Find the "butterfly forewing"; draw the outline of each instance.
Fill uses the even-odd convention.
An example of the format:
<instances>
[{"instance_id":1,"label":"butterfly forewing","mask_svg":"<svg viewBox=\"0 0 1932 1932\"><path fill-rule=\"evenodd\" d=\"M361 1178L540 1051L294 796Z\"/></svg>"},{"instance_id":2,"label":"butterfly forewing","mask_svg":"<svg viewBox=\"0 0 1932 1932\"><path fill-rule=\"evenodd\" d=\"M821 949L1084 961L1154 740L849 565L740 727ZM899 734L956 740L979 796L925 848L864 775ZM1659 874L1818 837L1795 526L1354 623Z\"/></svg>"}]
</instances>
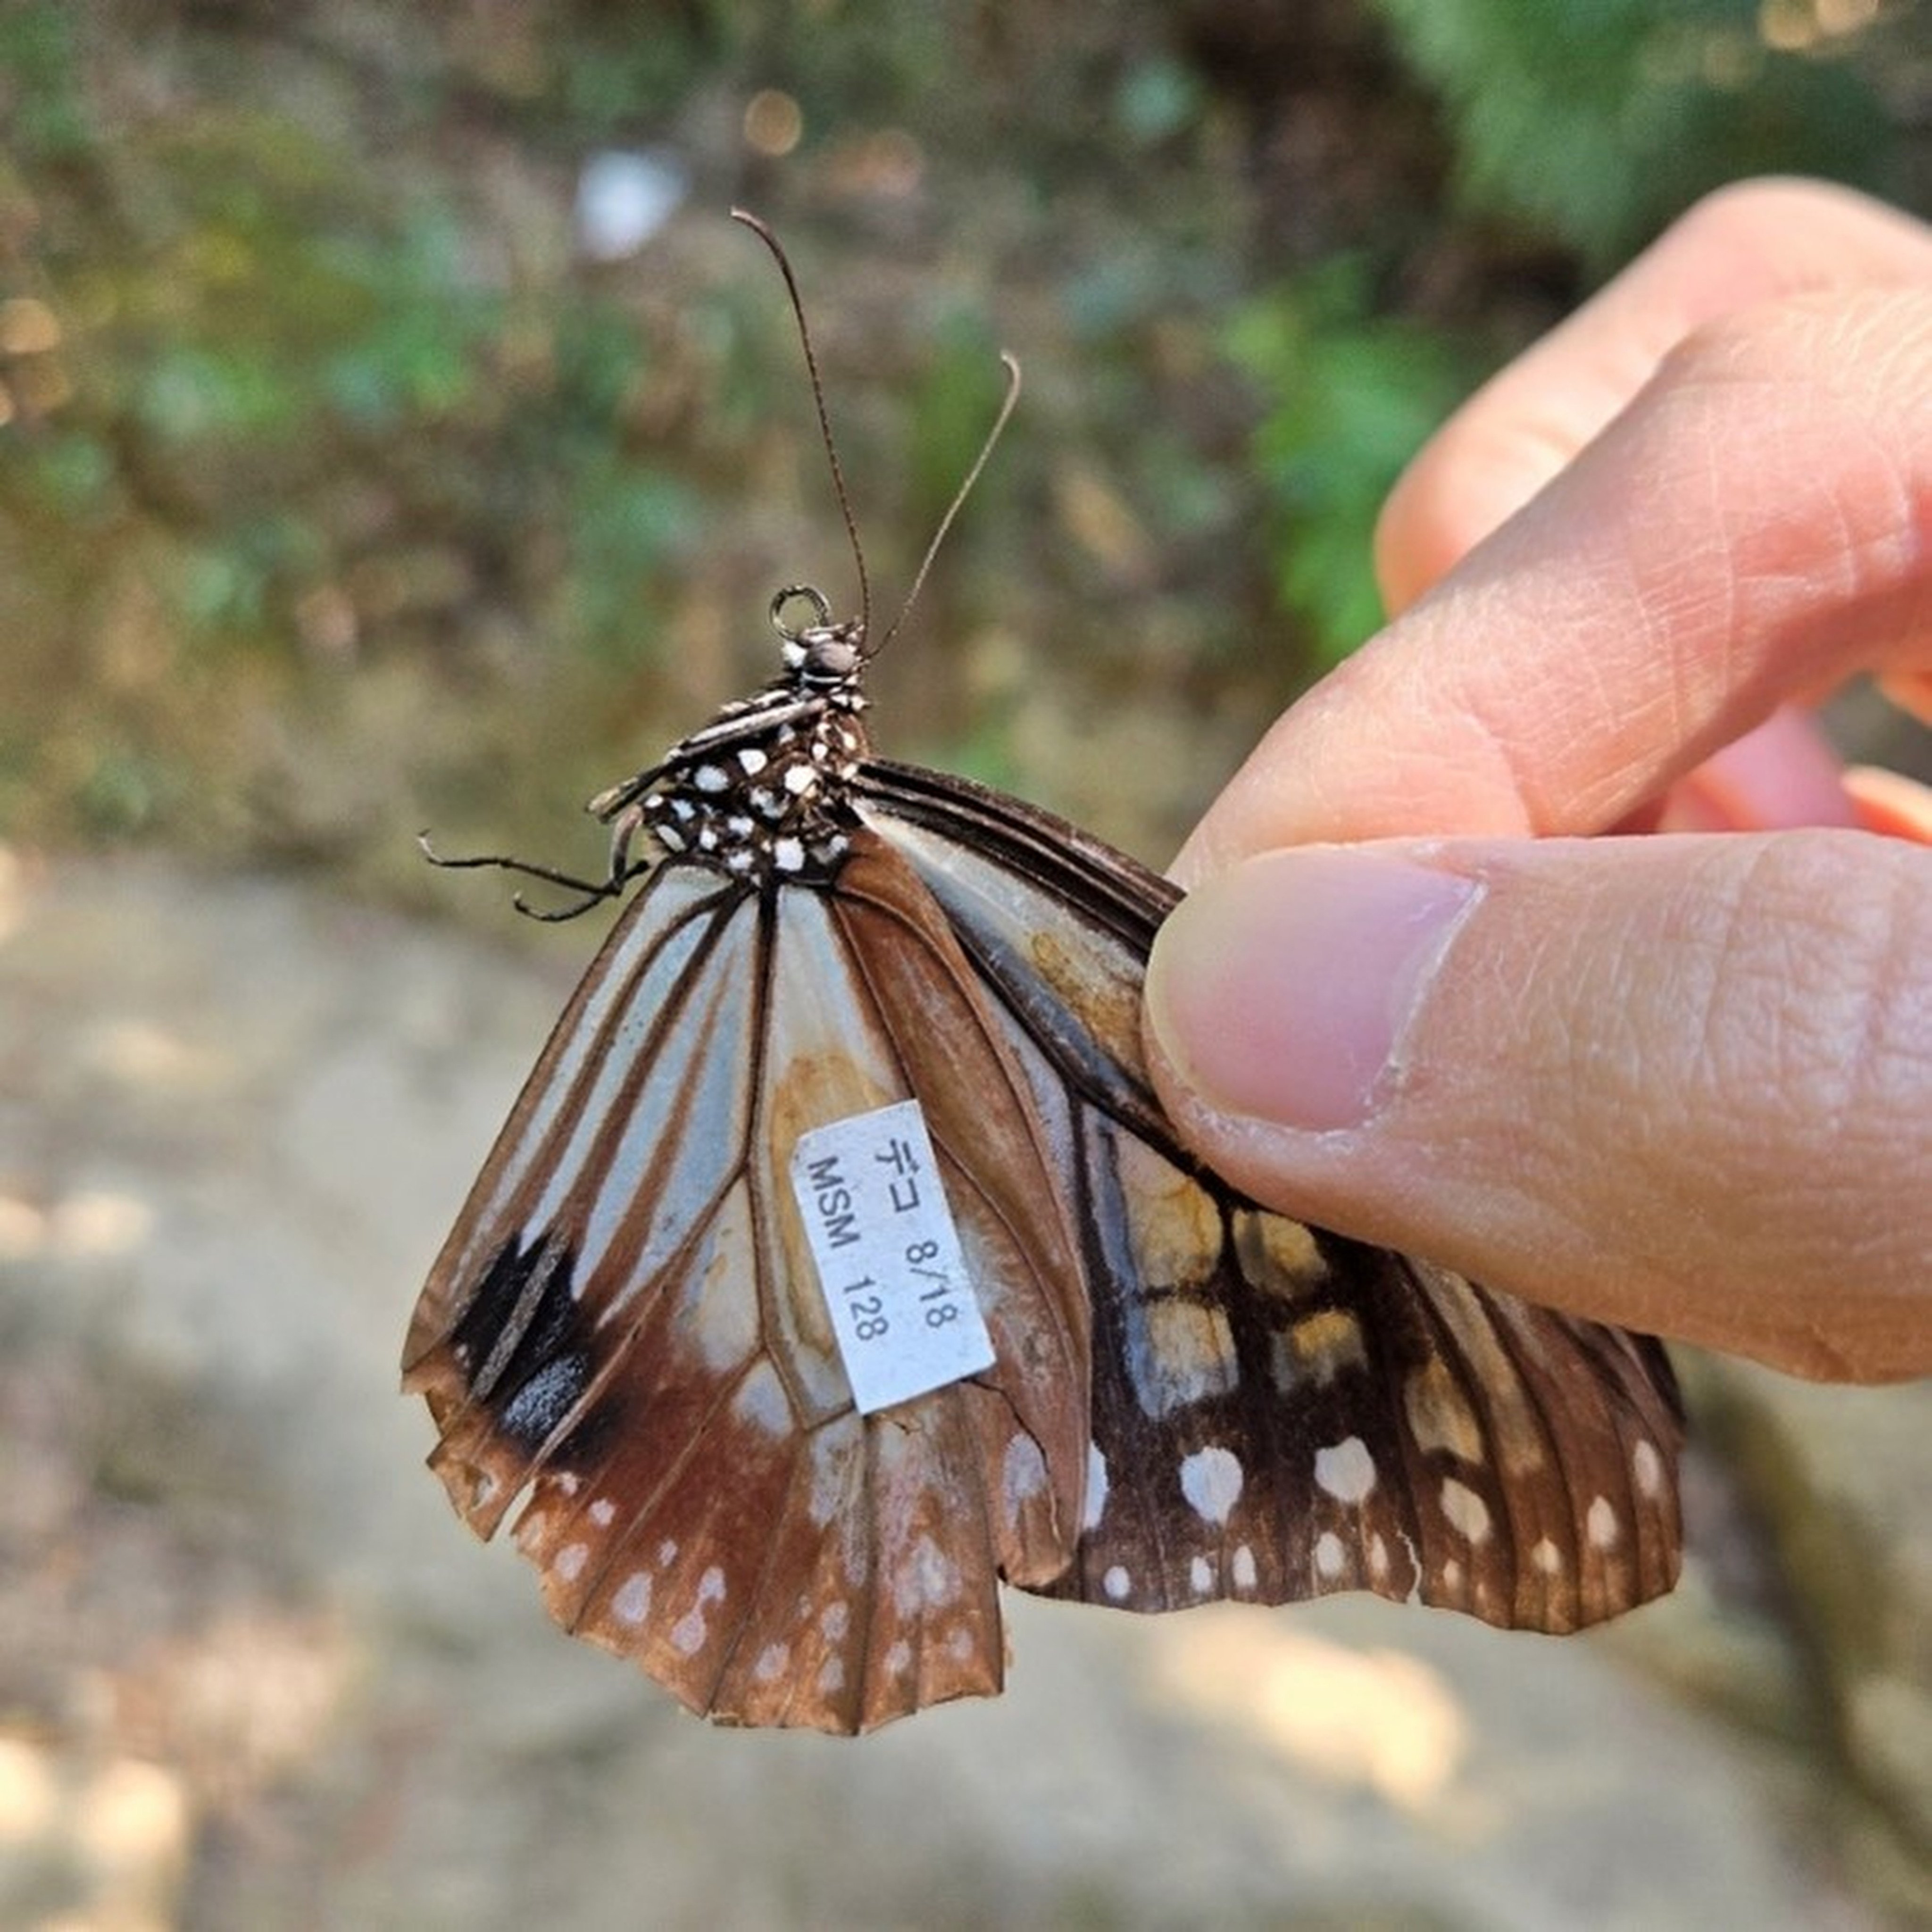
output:
<instances>
[{"instance_id":1,"label":"butterfly forewing","mask_svg":"<svg viewBox=\"0 0 1932 1932\"><path fill-rule=\"evenodd\" d=\"M928 1703L998 1689L1004 1665L997 1580L1045 1582L1065 1569L1078 1518L1085 1457L1088 1302L1074 1228L1024 1079L978 980L928 893L889 848L860 833L841 871L841 890L724 884L706 866L664 866L626 912L557 1027L432 1275L411 1330L406 1382L427 1395L444 1438L432 1460L460 1509L487 1534L526 1490L516 1540L540 1567L548 1606L565 1626L635 1658L691 1706L725 1720L859 1731ZM866 1418L855 1412L788 1175L792 1148L808 1129L916 1096L922 1108L998 1358L995 1370Z\"/></svg>"},{"instance_id":2,"label":"butterfly forewing","mask_svg":"<svg viewBox=\"0 0 1932 1932\"><path fill-rule=\"evenodd\" d=\"M1616 1615L1672 1586L1681 1541L1674 1470L1682 1428L1669 1365L1655 1343L1486 1292L1445 1270L1309 1228L1244 1202L1181 1150L1153 1098L1140 1041L1140 990L1145 952L1176 892L1132 861L1036 810L961 782L876 763L859 780L862 814L907 851L1011 1021L1039 1111L1068 1161L1094 1297L1093 1441L1083 1535L1073 1563L1052 1593L1155 1611L1228 1597L1276 1603L1352 1588L1466 1611L1498 1624L1563 1632Z\"/></svg>"}]
</instances>

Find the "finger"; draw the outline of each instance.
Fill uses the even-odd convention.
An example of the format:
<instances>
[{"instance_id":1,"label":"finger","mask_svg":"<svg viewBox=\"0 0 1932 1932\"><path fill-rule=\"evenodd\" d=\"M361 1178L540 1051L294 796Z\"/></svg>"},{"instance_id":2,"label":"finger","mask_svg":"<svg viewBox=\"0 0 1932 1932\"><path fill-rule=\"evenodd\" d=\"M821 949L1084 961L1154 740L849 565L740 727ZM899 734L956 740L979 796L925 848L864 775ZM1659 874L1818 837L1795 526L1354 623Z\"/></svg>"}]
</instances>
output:
<instances>
[{"instance_id":1,"label":"finger","mask_svg":"<svg viewBox=\"0 0 1932 1932\"><path fill-rule=\"evenodd\" d=\"M1780 829L1808 826L1856 826L1860 820L1846 790L1841 764L1810 713L1788 706L1774 712L1762 724L1716 752L1673 784L1648 829L1678 832Z\"/></svg>"},{"instance_id":2,"label":"finger","mask_svg":"<svg viewBox=\"0 0 1932 1932\"><path fill-rule=\"evenodd\" d=\"M1865 830L1932 845L1932 788L1886 769L1861 766L1850 768L1844 773L1844 785L1857 816L1857 823Z\"/></svg>"},{"instance_id":3,"label":"finger","mask_svg":"<svg viewBox=\"0 0 1932 1932\"><path fill-rule=\"evenodd\" d=\"M1732 185L1704 199L1586 304L1478 391L1432 438L1390 494L1376 530L1377 568L1387 610L1400 611L1546 484L1634 398L1682 339L1706 323L1744 308L1810 290L1921 285L1932 279L1932 230L1850 190L1817 182L1771 178Z\"/></svg>"},{"instance_id":4,"label":"finger","mask_svg":"<svg viewBox=\"0 0 1932 1932\"><path fill-rule=\"evenodd\" d=\"M1642 1330L1711 1343L1806 1375L1882 1380L1932 1368L1932 850L1856 832L1539 842L1416 842L1271 852L1213 880L1174 913L1153 950L1148 1027L1161 1094L1193 1148L1256 1198L1347 1234L1437 1259L1499 1288Z\"/></svg>"},{"instance_id":5,"label":"finger","mask_svg":"<svg viewBox=\"0 0 1932 1932\"><path fill-rule=\"evenodd\" d=\"M1247 854L1288 843L1433 831L1549 834L1603 830L1790 700L1815 697L1862 668L1932 669L1932 290L1793 302L1713 325L1673 353L1652 383L1567 470L1416 606L1358 652L1276 724L1187 843L1176 872L1196 879Z\"/></svg>"}]
</instances>

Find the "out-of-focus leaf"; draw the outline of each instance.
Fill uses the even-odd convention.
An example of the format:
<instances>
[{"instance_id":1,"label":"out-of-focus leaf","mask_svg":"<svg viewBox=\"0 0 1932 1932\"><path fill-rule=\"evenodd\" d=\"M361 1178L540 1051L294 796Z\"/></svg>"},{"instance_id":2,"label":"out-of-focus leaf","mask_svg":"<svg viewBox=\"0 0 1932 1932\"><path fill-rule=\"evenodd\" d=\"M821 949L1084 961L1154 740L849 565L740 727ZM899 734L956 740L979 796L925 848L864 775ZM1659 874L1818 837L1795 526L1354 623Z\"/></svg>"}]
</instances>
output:
<instances>
[{"instance_id":1,"label":"out-of-focus leaf","mask_svg":"<svg viewBox=\"0 0 1932 1932\"><path fill-rule=\"evenodd\" d=\"M1853 29L1817 37L1804 50L1772 44L1760 0L1372 0L1417 73L1440 93L1455 130L1454 183L1466 207L1528 221L1578 250L1601 273L1701 194L1727 182L1766 172L1811 173L1876 188L1890 146L1887 120L1871 80L1857 64L1862 36L1881 11L1845 14Z\"/></svg>"},{"instance_id":2,"label":"out-of-focus leaf","mask_svg":"<svg viewBox=\"0 0 1932 1932\"><path fill-rule=\"evenodd\" d=\"M1262 390L1264 405L1252 439L1253 457L1276 514L1271 544L1276 592L1284 607L1308 626L1322 662L1336 662L1377 627L1382 612L1372 568L1372 537L1380 506L1406 464L1474 381L1478 368L1472 350L1413 323L1365 314L1360 276L1346 262L1258 298L1236 313L1227 332L1228 351Z\"/></svg>"}]
</instances>

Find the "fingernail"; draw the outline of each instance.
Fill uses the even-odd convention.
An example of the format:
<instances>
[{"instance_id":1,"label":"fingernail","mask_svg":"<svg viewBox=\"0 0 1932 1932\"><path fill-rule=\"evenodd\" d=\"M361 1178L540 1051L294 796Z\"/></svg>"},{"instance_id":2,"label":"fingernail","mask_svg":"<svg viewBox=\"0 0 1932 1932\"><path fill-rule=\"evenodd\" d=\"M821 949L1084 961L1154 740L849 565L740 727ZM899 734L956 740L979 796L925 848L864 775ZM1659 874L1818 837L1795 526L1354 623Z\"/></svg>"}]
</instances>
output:
<instances>
[{"instance_id":1,"label":"fingernail","mask_svg":"<svg viewBox=\"0 0 1932 1932\"><path fill-rule=\"evenodd\" d=\"M1211 880L1172 914L1153 948L1148 980L1148 1020L1156 1041L1175 1070L1217 1112L1310 1131L1334 1131L1362 1124L1376 1108L1409 1024L1460 920L1480 893L1479 883L1366 848L1306 848L1264 854Z\"/></svg>"}]
</instances>

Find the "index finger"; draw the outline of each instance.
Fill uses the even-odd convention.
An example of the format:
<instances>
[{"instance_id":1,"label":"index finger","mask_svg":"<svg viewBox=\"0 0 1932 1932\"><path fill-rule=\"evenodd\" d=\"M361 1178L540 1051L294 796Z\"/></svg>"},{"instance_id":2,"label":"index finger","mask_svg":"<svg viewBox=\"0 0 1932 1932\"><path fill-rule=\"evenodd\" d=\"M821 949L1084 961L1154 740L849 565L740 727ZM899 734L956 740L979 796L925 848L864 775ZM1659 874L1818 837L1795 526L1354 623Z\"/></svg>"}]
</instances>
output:
<instances>
[{"instance_id":1,"label":"index finger","mask_svg":"<svg viewBox=\"0 0 1932 1932\"><path fill-rule=\"evenodd\" d=\"M1376 528L1376 567L1387 610L1393 616L1414 602L1472 548L1528 501L1632 400L1672 350L1694 330L1725 315L1782 297L1835 288L1913 285L1932 281L1932 231L1896 211L1835 184L1775 178L1739 183L1706 196L1586 303L1486 383L1436 431L1390 492Z\"/></svg>"},{"instance_id":2,"label":"index finger","mask_svg":"<svg viewBox=\"0 0 1932 1932\"><path fill-rule=\"evenodd\" d=\"M1552 482L1466 556L1452 573L1278 722L1196 830L1175 869L1196 879L1258 850L1311 839L1346 840L1424 831L1538 835L1602 830L1790 700L1817 697L1858 670L1924 670L1932 658L1932 280L1922 286L1790 298L1709 323L1672 351L1634 398Z\"/></svg>"}]
</instances>

